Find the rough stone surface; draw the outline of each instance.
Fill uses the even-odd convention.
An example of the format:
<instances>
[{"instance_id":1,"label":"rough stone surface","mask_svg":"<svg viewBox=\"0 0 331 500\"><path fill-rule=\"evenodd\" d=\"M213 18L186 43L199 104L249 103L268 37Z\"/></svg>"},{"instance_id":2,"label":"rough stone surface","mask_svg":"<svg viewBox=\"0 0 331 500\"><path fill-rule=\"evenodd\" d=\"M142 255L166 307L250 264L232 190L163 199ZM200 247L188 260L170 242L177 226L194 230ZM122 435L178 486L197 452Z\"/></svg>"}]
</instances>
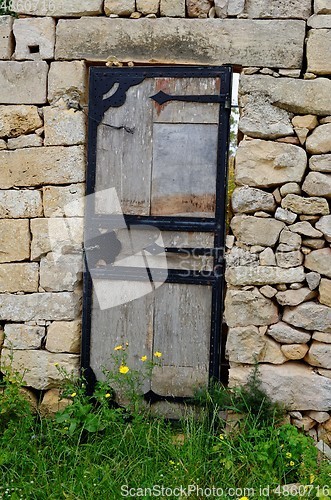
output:
<instances>
[{"instance_id":1,"label":"rough stone surface","mask_svg":"<svg viewBox=\"0 0 331 500\"><path fill-rule=\"evenodd\" d=\"M79 354L80 350L81 336L81 321L79 320L69 322L64 322L62 321L54 322L49 326L47 330L46 349L51 352L66 352L70 353Z\"/></svg>"},{"instance_id":2,"label":"rough stone surface","mask_svg":"<svg viewBox=\"0 0 331 500\"><path fill-rule=\"evenodd\" d=\"M257 362L260 358L260 356L265 347L266 341L265 337L256 326L249 326L245 327L230 328L228 334L226 346L226 354L230 362L253 364Z\"/></svg>"},{"instance_id":3,"label":"rough stone surface","mask_svg":"<svg viewBox=\"0 0 331 500\"><path fill-rule=\"evenodd\" d=\"M323 278L320 283L319 290L319 301L320 303L328 306L331 307L331 280Z\"/></svg>"},{"instance_id":4,"label":"rough stone surface","mask_svg":"<svg viewBox=\"0 0 331 500\"><path fill-rule=\"evenodd\" d=\"M47 186L43 188L43 204L45 217L63 217L64 215L67 217L83 217L84 214L85 188L84 184L74 184L72 185L63 187ZM0 200L1 198L1 191L0 193Z\"/></svg>"},{"instance_id":5,"label":"rough stone surface","mask_svg":"<svg viewBox=\"0 0 331 500\"><path fill-rule=\"evenodd\" d=\"M289 2L285 0L270 0L266 2L265 0L246 0L245 5L245 12L249 17L256 18L266 18L268 19L285 18L307 19L311 13L311 2L308 0L293 0Z\"/></svg>"},{"instance_id":6,"label":"rough stone surface","mask_svg":"<svg viewBox=\"0 0 331 500\"><path fill-rule=\"evenodd\" d=\"M273 401L277 401L285 405L286 408L294 410L302 410L329 411L331 408L331 379L314 373L313 369L297 362L287 362L286 367L261 364L259 370L263 388ZM240 385L246 382L251 370L245 367L236 366L230 369L230 386Z\"/></svg>"},{"instance_id":7,"label":"rough stone surface","mask_svg":"<svg viewBox=\"0 0 331 500\"><path fill-rule=\"evenodd\" d=\"M225 304L225 316L228 327L246 326L251 325L259 326L272 324L278 322L278 309L272 301L264 297L256 288L251 291L228 290L226 295Z\"/></svg>"},{"instance_id":8,"label":"rough stone surface","mask_svg":"<svg viewBox=\"0 0 331 500\"><path fill-rule=\"evenodd\" d=\"M331 8L329 0L314 0L314 13L317 14L331 14Z\"/></svg>"},{"instance_id":9,"label":"rough stone surface","mask_svg":"<svg viewBox=\"0 0 331 500\"><path fill-rule=\"evenodd\" d=\"M84 112L71 109L67 109L58 106L54 107L49 106L44 108L45 146L51 146L62 145L67 146L84 144L86 141L86 116Z\"/></svg>"},{"instance_id":10,"label":"rough stone surface","mask_svg":"<svg viewBox=\"0 0 331 500\"><path fill-rule=\"evenodd\" d=\"M331 49L331 29L313 29L308 32L307 48L307 52L308 66L307 71L315 74L322 75L327 75L331 73L331 61L330 57Z\"/></svg>"},{"instance_id":11,"label":"rough stone surface","mask_svg":"<svg viewBox=\"0 0 331 500\"><path fill-rule=\"evenodd\" d=\"M13 29L15 40L15 49L14 58L17 60L42 60L54 58L55 34L55 20L50 17L45 18L37 18L15 19ZM34 47L35 51L30 50Z\"/></svg>"},{"instance_id":12,"label":"rough stone surface","mask_svg":"<svg viewBox=\"0 0 331 500\"><path fill-rule=\"evenodd\" d=\"M57 292L62 291L72 291L79 285L82 275L83 261L81 255L64 255L60 256L49 253L46 257L42 258L40 264L40 286L46 291L53 291Z\"/></svg>"},{"instance_id":13,"label":"rough stone surface","mask_svg":"<svg viewBox=\"0 0 331 500\"><path fill-rule=\"evenodd\" d=\"M311 340L311 335L307 332L296 329L283 322L278 322L278 323L269 327L267 333L277 341L283 344L304 344Z\"/></svg>"},{"instance_id":14,"label":"rough stone surface","mask_svg":"<svg viewBox=\"0 0 331 500\"><path fill-rule=\"evenodd\" d=\"M19 0L12 0L12 10L17 13L35 16L70 17L77 17L95 15L102 13L103 0L56 0L56 2L22 2Z\"/></svg>"},{"instance_id":15,"label":"rough stone surface","mask_svg":"<svg viewBox=\"0 0 331 500\"><path fill-rule=\"evenodd\" d=\"M314 197L306 198L293 194L288 194L281 202L282 207L293 212L297 214L302 214L311 215L320 214L325 215L329 214L329 208L327 200L324 198ZM316 191L312 185L312 180L308 180L308 182L305 181L303 188L307 193L308 189L311 192ZM326 174L313 173L308 174L307 178L311 175L319 175L323 176ZM319 182L325 187L326 182L322 180ZM328 191L325 188L324 191Z\"/></svg>"},{"instance_id":16,"label":"rough stone surface","mask_svg":"<svg viewBox=\"0 0 331 500\"><path fill-rule=\"evenodd\" d=\"M0 151L0 160L2 164L0 171L0 184L2 188L7 189L16 186L34 186L42 184L62 184L74 182L83 182L85 175L85 159L84 148L81 146L66 147L55 146L44 148L31 148L26 150L4 151ZM24 176L21 174L24 169Z\"/></svg>"},{"instance_id":17,"label":"rough stone surface","mask_svg":"<svg viewBox=\"0 0 331 500\"><path fill-rule=\"evenodd\" d=\"M308 351L309 347L305 344L288 344L290 345L285 345L281 346L281 350L284 355L285 355L287 359L294 360L296 360L303 359Z\"/></svg>"},{"instance_id":18,"label":"rough stone surface","mask_svg":"<svg viewBox=\"0 0 331 500\"><path fill-rule=\"evenodd\" d=\"M323 332L331 332L331 310L327 306L314 303L315 302L306 302L294 307L286 307L284 311L283 318L284 321L294 326L308 330L317 330Z\"/></svg>"},{"instance_id":19,"label":"rough stone surface","mask_svg":"<svg viewBox=\"0 0 331 500\"><path fill-rule=\"evenodd\" d=\"M43 139L39 136L36 134L31 134L27 135L23 135L16 138L8 139L7 145L8 149L12 150L19 149L34 147L41 147L43 144Z\"/></svg>"},{"instance_id":20,"label":"rough stone surface","mask_svg":"<svg viewBox=\"0 0 331 500\"><path fill-rule=\"evenodd\" d=\"M79 296L73 293L66 292L62 293L36 293L25 295L0 294L0 321L4 320L16 322L26 321L47 320L71 320L76 319L80 312L80 301Z\"/></svg>"},{"instance_id":21,"label":"rough stone surface","mask_svg":"<svg viewBox=\"0 0 331 500\"><path fill-rule=\"evenodd\" d=\"M290 268L298 266L301 266L303 262L303 255L301 251L297 250L293 251L285 252L276 252L276 258L277 266L279 266L282 268Z\"/></svg>"},{"instance_id":22,"label":"rough stone surface","mask_svg":"<svg viewBox=\"0 0 331 500\"><path fill-rule=\"evenodd\" d=\"M235 246L231 250L226 256L226 263L229 268L233 267L242 266L258 266L258 256L255 254L253 254L247 250Z\"/></svg>"},{"instance_id":23,"label":"rough stone surface","mask_svg":"<svg viewBox=\"0 0 331 500\"><path fill-rule=\"evenodd\" d=\"M276 295L277 291L277 290L269 285L265 285L260 288L260 291L265 297L270 298L274 297Z\"/></svg>"},{"instance_id":24,"label":"rough stone surface","mask_svg":"<svg viewBox=\"0 0 331 500\"><path fill-rule=\"evenodd\" d=\"M274 253L272 249L268 247L260 253L259 256L260 265L263 266L274 266L276 265L276 261Z\"/></svg>"},{"instance_id":25,"label":"rough stone surface","mask_svg":"<svg viewBox=\"0 0 331 500\"><path fill-rule=\"evenodd\" d=\"M38 264L32 263L17 263L13 264L9 263L0 264L0 293L9 292L9 293L20 292L38 292L38 274L39 268Z\"/></svg>"},{"instance_id":26,"label":"rough stone surface","mask_svg":"<svg viewBox=\"0 0 331 500\"><path fill-rule=\"evenodd\" d=\"M250 216L240 215L233 218L230 225L234 234L238 240L248 245L253 245L272 246L276 244L280 233L285 225L284 223L273 219L267 219Z\"/></svg>"},{"instance_id":27,"label":"rough stone surface","mask_svg":"<svg viewBox=\"0 0 331 500\"><path fill-rule=\"evenodd\" d=\"M42 200L40 191L36 190L0 190L0 219L11 218L19 218L40 217L43 211L42 206Z\"/></svg>"},{"instance_id":28,"label":"rough stone surface","mask_svg":"<svg viewBox=\"0 0 331 500\"><path fill-rule=\"evenodd\" d=\"M53 103L59 99L62 98L68 101L77 101L83 104L87 103L87 69L84 61L76 61L66 62L57 61L51 63L48 81L48 99L50 103Z\"/></svg>"},{"instance_id":29,"label":"rough stone surface","mask_svg":"<svg viewBox=\"0 0 331 500\"><path fill-rule=\"evenodd\" d=\"M160 0L160 10L161 16L178 17L185 17L185 0Z\"/></svg>"},{"instance_id":30,"label":"rough stone surface","mask_svg":"<svg viewBox=\"0 0 331 500\"><path fill-rule=\"evenodd\" d=\"M106 15L115 14L119 15L120 16L130 16L135 10L135 0L105 0L104 7Z\"/></svg>"},{"instance_id":31,"label":"rough stone surface","mask_svg":"<svg viewBox=\"0 0 331 500\"><path fill-rule=\"evenodd\" d=\"M313 196L323 196L327 198L331 198L331 174L329 174L318 172L310 172L305 179L304 183L302 187L303 191L307 193L308 195Z\"/></svg>"},{"instance_id":32,"label":"rough stone surface","mask_svg":"<svg viewBox=\"0 0 331 500\"><path fill-rule=\"evenodd\" d=\"M301 116L302 115L295 116L292 120L293 126L297 128L304 128L308 129L308 131L312 130L318 126L318 121L316 116L309 114L311 115L307 115Z\"/></svg>"},{"instance_id":33,"label":"rough stone surface","mask_svg":"<svg viewBox=\"0 0 331 500\"><path fill-rule=\"evenodd\" d=\"M303 177L307 162L306 154L303 149L293 145L260 140L242 141L238 147L236 159L236 170L235 174L237 183L241 185L245 185L261 187L269 187L276 186L285 182L300 182Z\"/></svg>"},{"instance_id":34,"label":"rough stone surface","mask_svg":"<svg viewBox=\"0 0 331 500\"><path fill-rule=\"evenodd\" d=\"M330 333L318 332L314 332L312 338L317 341L325 343L331 343L331 335Z\"/></svg>"},{"instance_id":35,"label":"rough stone surface","mask_svg":"<svg viewBox=\"0 0 331 500\"><path fill-rule=\"evenodd\" d=\"M247 186L239 187L234 190L231 201L233 210L234 212L247 213L253 213L258 210L269 211L274 211L276 207L275 201L273 195L271 194L256 188L251 188Z\"/></svg>"},{"instance_id":36,"label":"rough stone surface","mask_svg":"<svg viewBox=\"0 0 331 500\"><path fill-rule=\"evenodd\" d=\"M275 219L279 220L286 223L290 224L294 223L297 217L297 214L294 213L289 210L278 207L275 213Z\"/></svg>"},{"instance_id":37,"label":"rough stone surface","mask_svg":"<svg viewBox=\"0 0 331 500\"><path fill-rule=\"evenodd\" d=\"M57 412L65 409L68 405L72 404L72 400L65 398L60 399L61 395L60 389L53 388L49 390L45 393L42 401L39 406L39 413L44 417L53 417Z\"/></svg>"},{"instance_id":38,"label":"rough stone surface","mask_svg":"<svg viewBox=\"0 0 331 500\"><path fill-rule=\"evenodd\" d=\"M265 340L265 347L260 359L261 362L275 364L281 364L285 363L288 359L287 358L283 353L281 349L281 346L276 342L274 340L267 337Z\"/></svg>"},{"instance_id":39,"label":"rough stone surface","mask_svg":"<svg viewBox=\"0 0 331 500\"><path fill-rule=\"evenodd\" d=\"M319 220L315 225L316 229L322 232L325 238L328 242L331 242L331 215L327 215L320 218Z\"/></svg>"},{"instance_id":40,"label":"rough stone surface","mask_svg":"<svg viewBox=\"0 0 331 500\"><path fill-rule=\"evenodd\" d=\"M245 0L229 0L228 4L227 13L230 16L235 16L241 14L244 8L245 4Z\"/></svg>"},{"instance_id":41,"label":"rough stone surface","mask_svg":"<svg viewBox=\"0 0 331 500\"><path fill-rule=\"evenodd\" d=\"M305 267L320 274L324 275L331 278L331 248L324 248L322 249L313 251L305 257L305 264L304 262Z\"/></svg>"},{"instance_id":42,"label":"rough stone surface","mask_svg":"<svg viewBox=\"0 0 331 500\"><path fill-rule=\"evenodd\" d=\"M88 59L107 60L110 54L115 54L120 61L152 62L159 63L165 62L178 64L183 63L221 64L230 63L254 66L294 68L301 67L303 41L305 34L305 25L302 21L292 20L286 21L280 20L272 21L272 25L268 21L232 19L197 20L191 19L182 20L172 19L142 19L137 23L128 22L124 19L82 18L78 20L60 20L57 27L56 59ZM161 0L161 15L164 14L164 1L169 2L169 0ZM127 48L128 38L130 42L130 52ZM283 52L286 44L287 50Z\"/></svg>"},{"instance_id":43,"label":"rough stone surface","mask_svg":"<svg viewBox=\"0 0 331 500\"><path fill-rule=\"evenodd\" d=\"M316 29L327 28L331 28L331 15L319 15L313 14L308 20L307 25L312 28L318 28Z\"/></svg>"},{"instance_id":44,"label":"rough stone surface","mask_svg":"<svg viewBox=\"0 0 331 500\"><path fill-rule=\"evenodd\" d=\"M291 250L296 250L300 249L302 241L302 239L300 235L286 229L285 229L281 231L279 240L280 244L284 244L288 246Z\"/></svg>"},{"instance_id":45,"label":"rough stone surface","mask_svg":"<svg viewBox=\"0 0 331 500\"><path fill-rule=\"evenodd\" d=\"M288 183L287 183L280 187L280 193L282 197L284 197L288 194L296 194L300 195L301 193L301 189L299 185L299 184L292 182Z\"/></svg>"},{"instance_id":46,"label":"rough stone surface","mask_svg":"<svg viewBox=\"0 0 331 500\"><path fill-rule=\"evenodd\" d=\"M326 240L322 239L306 238L308 239L303 239L303 246L313 249L320 249L324 247L325 245L325 241Z\"/></svg>"},{"instance_id":47,"label":"rough stone surface","mask_svg":"<svg viewBox=\"0 0 331 500\"><path fill-rule=\"evenodd\" d=\"M289 290L282 292L277 292L276 298L279 304L285 306L296 306L303 302L313 299L317 295L316 292L312 291L308 288L303 288L296 290Z\"/></svg>"},{"instance_id":48,"label":"rough stone surface","mask_svg":"<svg viewBox=\"0 0 331 500\"><path fill-rule=\"evenodd\" d=\"M136 7L138 11L145 15L152 14L157 14L159 10L159 8L160 0L136 0Z\"/></svg>"},{"instance_id":49,"label":"rough stone surface","mask_svg":"<svg viewBox=\"0 0 331 500\"><path fill-rule=\"evenodd\" d=\"M30 241L29 220L0 220L0 263L22 261L30 258Z\"/></svg>"},{"instance_id":50,"label":"rough stone surface","mask_svg":"<svg viewBox=\"0 0 331 500\"><path fill-rule=\"evenodd\" d=\"M30 326L23 324L7 324L4 329L5 335L4 347L10 349L16 349L20 350L29 349L40 349L42 341L45 336L45 328L38 326Z\"/></svg>"},{"instance_id":51,"label":"rough stone surface","mask_svg":"<svg viewBox=\"0 0 331 500\"><path fill-rule=\"evenodd\" d=\"M311 272L306 274L306 279L308 286L311 290L315 290L319 285L321 280L321 277L319 273L313 272Z\"/></svg>"},{"instance_id":52,"label":"rough stone surface","mask_svg":"<svg viewBox=\"0 0 331 500\"><path fill-rule=\"evenodd\" d=\"M226 281L230 284L236 286L254 285L279 284L286 283L303 282L305 278L303 267L296 267L292 269L285 269L276 267L264 266L248 267L250 266L238 266L231 268L227 268L226 273Z\"/></svg>"},{"instance_id":53,"label":"rough stone surface","mask_svg":"<svg viewBox=\"0 0 331 500\"><path fill-rule=\"evenodd\" d=\"M323 235L321 231L316 230L310 223L306 221L301 221L303 222L298 222L290 226L289 227L290 231L307 236L313 238L318 238L322 236Z\"/></svg>"},{"instance_id":54,"label":"rough stone surface","mask_svg":"<svg viewBox=\"0 0 331 500\"><path fill-rule=\"evenodd\" d=\"M186 1L188 17L197 18L206 18L211 7L213 2L209 0L188 0Z\"/></svg>"},{"instance_id":55,"label":"rough stone surface","mask_svg":"<svg viewBox=\"0 0 331 500\"><path fill-rule=\"evenodd\" d=\"M307 362L313 366L316 366L328 369L331 369L331 344L323 343L314 340L305 359Z\"/></svg>"},{"instance_id":56,"label":"rough stone surface","mask_svg":"<svg viewBox=\"0 0 331 500\"><path fill-rule=\"evenodd\" d=\"M41 127L43 123L38 113L38 109L36 106L18 105L10 105L8 106L0 106L0 137L15 137L32 132Z\"/></svg>"},{"instance_id":57,"label":"rough stone surface","mask_svg":"<svg viewBox=\"0 0 331 500\"><path fill-rule=\"evenodd\" d=\"M42 350L14 350L13 355L12 366L13 370L21 372L24 376L25 385L33 387L40 390L45 390L54 387L60 386L63 376L54 364L57 364L68 373L73 373L78 376L79 364L79 356L71 354L55 354ZM10 350L4 348L1 356L3 363L8 363L10 358Z\"/></svg>"},{"instance_id":58,"label":"rough stone surface","mask_svg":"<svg viewBox=\"0 0 331 500\"><path fill-rule=\"evenodd\" d=\"M48 66L45 61L32 62L32 61L23 62L9 61L0 61L0 89L1 87L0 100L0 104L44 104L46 101L46 88L47 82Z\"/></svg>"},{"instance_id":59,"label":"rough stone surface","mask_svg":"<svg viewBox=\"0 0 331 500\"><path fill-rule=\"evenodd\" d=\"M307 415L314 420L320 423L323 423L327 421L330 417L329 413L327 412L318 412L313 410L308 412L307 411Z\"/></svg>"},{"instance_id":60,"label":"rough stone surface","mask_svg":"<svg viewBox=\"0 0 331 500\"><path fill-rule=\"evenodd\" d=\"M0 60L7 60L11 58L13 48L12 33L13 18L10 16L1 16L0 19Z\"/></svg>"},{"instance_id":61,"label":"rough stone surface","mask_svg":"<svg viewBox=\"0 0 331 500\"><path fill-rule=\"evenodd\" d=\"M306 143L307 151L311 154L318 154L329 153L331 150L331 140L330 136L331 134L331 123L323 124L316 128L308 138Z\"/></svg>"},{"instance_id":62,"label":"rough stone surface","mask_svg":"<svg viewBox=\"0 0 331 500\"><path fill-rule=\"evenodd\" d=\"M309 168L314 171L327 172L331 173L331 154L324 154L322 155L312 156L309 161Z\"/></svg>"}]
</instances>

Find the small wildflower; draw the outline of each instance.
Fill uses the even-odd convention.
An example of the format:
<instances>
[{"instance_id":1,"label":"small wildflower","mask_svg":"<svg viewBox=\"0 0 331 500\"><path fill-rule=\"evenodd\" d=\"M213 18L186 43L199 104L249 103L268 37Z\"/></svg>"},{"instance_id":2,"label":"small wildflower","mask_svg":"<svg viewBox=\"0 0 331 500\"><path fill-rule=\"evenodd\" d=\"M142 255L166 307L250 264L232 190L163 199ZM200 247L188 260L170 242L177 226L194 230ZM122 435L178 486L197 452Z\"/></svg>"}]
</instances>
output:
<instances>
[{"instance_id":1,"label":"small wildflower","mask_svg":"<svg viewBox=\"0 0 331 500\"><path fill-rule=\"evenodd\" d=\"M117 351L123 350L123 346L121 345L119 345L115 347L114 350Z\"/></svg>"},{"instance_id":2,"label":"small wildflower","mask_svg":"<svg viewBox=\"0 0 331 500\"><path fill-rule=\"evenodd\" d=\"M129 345L129 343L127 342L125 344L127 348Z\"/></svg>"},{"instance_id":3,"label":"small wildflower","mask_svg":"<svg viewBox=\"0 0 331 500\"><path fill-rule=\"evenodd\" d=\"M140 358L142 362L145 362L147 360L147 356L145 355Z\"/></svg>"},{"instance_id":4,"label":"small wildflower","mask_svg":"<svg viewBox=\"0 0 331 500\"><path fill-rule=\"evenodd\" d=\"M173 460L169 460L169 464L171 465L175 465L175 462Z\"/></svg>"},{"instance_id":5,"label":"small wildflower","mask_svg":"<svg viewBox=\"0 0 331 500\"><path fill-rule=\"evenodd\" d=\"M68 427L64 427L64 431L68 431L69 428Z\"/></svg>"},{"instance_id":6,"label":"small wildflower","mask_svg":"<svg viewBox=\"0 0 331 500\"><path fill-rule=\"evenodd\" d=\"M244 496L245 497L242 497L238 500L249 500L248 497Z\"/></svg>"},{"instance_id":7,"label":"small wildflower","mask_svg":"<svg viewBox=\"0 0 331 500\"><path fill-rule=\"evenodd\" d=\"M129 371L129 367L124 365L121 365L119 368L119 372L122 374L127 374Z\"/></svg>"},{"instance_id":8,"label":"small wildflower","mask_svg":"<svg viewBox=\"0 0 331 500\"><path fill-rule=\"evenodd\" d=\"M313 474L310 475L310 481L309 479L310 483L311 485L315 480L315 475Z\"/></svg>"},{"instance_id":9,"label":"small wildflower","mask_svg":"<svg viewBox=\"0 0 331 500\"><path fill-rule=\"evenodd\" d=\"M73 392L71 395L72 399L73 398L78 394L75 392Z\"/></svg>"},{"instance_id":10,"label":"small wildflower","mask_svg":"<svg viewBox=\"0 0 331 500\"><path fill-rule=\"evenodd\" d=\"M158 351L157 350L154 354L155 357L160 358L162 357L162 353Z\"/></svg>"},{"instance_id":11,"label":"small wildflower","mask_svg":"<svg viewBox=\"0 0 331 500\"><path fill-rule=\"evenodd\" d=\"M286 458L291 458L292 456L293 455L289 452L286 453Z\"/></svg>"},{"instance_id":12,"label":"small wildflower","mask_svg":"<svg viewBox=\"0 0 331 500\"><path fill-rule=\"evenodd\" d=\"M220 440L224 440L225 438L223 434L220 434L219 438Z\"/></svg>"},{"instance_id":13,"label":"small wildflower","mask_svg":"<svg viewBox=\"0 0 331 500\"><path fill-rule=\"evenodd\" d=\"M57 362L55 363L54 364L55 367L59 366L59 363Z\"/></svg>"},{"instance_id":14,"label":"small wildflower","mask_svg":"<svg viewBox=\"0 0 331 500\"><path fill-rule=\"evenodd\" d=\"M110 398L111 396L110 392L109 394L108 392L105 396L105 398Z\"/></svg>"},{"instance_id":15,"label":"small wildflower","mask_svg":"<svg viewBox=\"0 0 331 500\"><path fill-rule=\"evenodd\" d=\"M294 461L290 461L289 465L293 467L295 464L295 462Z\"/></svg>"}]
</instances>

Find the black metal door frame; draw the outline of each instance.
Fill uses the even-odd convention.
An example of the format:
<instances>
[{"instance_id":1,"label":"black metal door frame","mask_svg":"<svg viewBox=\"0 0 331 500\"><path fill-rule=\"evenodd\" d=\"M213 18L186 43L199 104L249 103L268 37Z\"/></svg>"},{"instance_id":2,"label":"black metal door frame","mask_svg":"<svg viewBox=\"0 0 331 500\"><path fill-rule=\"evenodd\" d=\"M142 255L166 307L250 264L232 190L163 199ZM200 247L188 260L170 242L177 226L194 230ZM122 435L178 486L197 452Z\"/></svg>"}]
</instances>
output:
<instances>
[{"instance_id":1,"label":"black metal door frame","mask_svg":"<svg viewBox=\"0 0 331 500\"><path fill-rule=\"evenodd\" d=\"M139 67L112 68L90 67L88 135L88 162L86 195L95 193L97 149L97 130L105 112L111 107L118 107L125 103L127 89L139 84L146 78L220 78L220 94L185 96L168 95L162 92L150 97L160 104L171 100L191 102L220 103L218 130L217 169L216 182L216 206L214 218L200 217L149 216L123 215L128 227L151 225L162 231L194 231L214 233L214 248L185 248L183 252L213 256L213 272L205 272L191 271L185 276L178 270L169 269L166 282L212 286L212 291L209 377L219 380L221 376L221 361L225 359L222 344L222 324L225 260L224 262L227 173L231 103L232 68L227 66L213 67L178 66L172 67L149 67L137 66ZM83 321L81 359L81 367L91 393L96 379L90 366L92 292L92 278L105 279L123 279L120 267L102 269L88 269L86 251L83 289ZM106 225L115 229L118 216L96 215L94 207L87 196L85 215L85 241L93 237L98 229ZM131 268L130 275L125 267L125 279L135 281L144 279L139 268ZM104 95L111 90L116 83L119 87L110 97L103 99ZM181 253L181 248L166 248L162 251ZM153 270L153 278L157 277L157 271Z\"/></svg>"}]
</instances>

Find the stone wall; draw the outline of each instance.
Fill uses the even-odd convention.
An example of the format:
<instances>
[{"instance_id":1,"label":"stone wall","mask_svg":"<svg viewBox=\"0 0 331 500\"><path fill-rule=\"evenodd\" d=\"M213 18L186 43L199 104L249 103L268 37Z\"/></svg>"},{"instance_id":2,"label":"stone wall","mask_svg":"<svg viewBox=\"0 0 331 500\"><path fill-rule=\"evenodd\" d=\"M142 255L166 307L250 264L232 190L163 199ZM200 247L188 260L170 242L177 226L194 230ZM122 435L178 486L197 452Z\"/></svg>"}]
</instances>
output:
<instances>
[{"instance_id":1,"label":"stone wall","mask_svg":"<svg viewBox=\"0 0 331 500\"><path fill-rule=\"evenodd\" d=\"M45 402L57 394L59 375L56 364L77 371L79 363L81 297L81 253L83 205L80 201L84 192L87 92L87 63L99 62L118 65L125 63L230 64L242 70L240 96L242 141L236 159L236 188L232 199L233 217L227 243L227 290L225 317L229 330L227 349L230 365L230 385L244 381L256 359L260 362L263 382L272 397L283 400L292 411L294 423L325 436L330 428L331 392L331 283L330 264L331 218L329 214L331 157L330 131L331 127L331 8L329 0L315 0L313 12L310 0L164 0L65 0L29 2L14 0L12 7L19 15L17 19L7 16L0 17L0 320L3 338L2 363L6 363L13 348L13 366L25 366L27 385L43 392ZM58 237L55 245L48 237L50 227Z\"/></svg>"}]
</instances>

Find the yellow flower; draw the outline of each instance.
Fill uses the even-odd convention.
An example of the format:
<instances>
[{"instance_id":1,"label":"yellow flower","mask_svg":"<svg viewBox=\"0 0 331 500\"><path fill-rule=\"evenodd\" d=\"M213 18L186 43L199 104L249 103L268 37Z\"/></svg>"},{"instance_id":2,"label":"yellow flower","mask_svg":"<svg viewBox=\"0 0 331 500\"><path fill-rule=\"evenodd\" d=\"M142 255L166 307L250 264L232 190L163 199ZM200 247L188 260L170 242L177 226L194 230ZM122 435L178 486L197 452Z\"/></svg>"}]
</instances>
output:
<instances>
[{"instance_id":1,"label":"yellow flower","mask_svg":"<svg viewBox=\"0 0 331 500\"><path fill-rule=\"evenodd\" d=\"M293 455L289 452L286 453L286 458L291 458L292 456Z\"/></svg>"},{"instance_id":2,"label":"yellow flower","mask_svg":"<svg viewBox=\"0 0 331 500\"><path fill-rule=\"evenodd\" d=\"M122 374L127 374L129 371L129 367L124 365L121 365L119 368L119 372Z\"/></svg>"},{"instance_id":3,"label":"yellow flower","mask_svg":"<svg viewBox=\"0 0 331 500\"><path fill-rule=\"evenodd\" d=\"M105 396L105 398L110 398L111 396L111 394L107 393Z\"/></svg>"},{"instance_id":4,"label":"yellow flower","mask_svg":"<svg viewBox=\"0 0 331 500\"><path fill-rule=\"evenodd\" d=\"M123 350L123 346L121 345L116 346L114 349L116 351Z\"/></svg>"},{"instance_id":5,"label":"yellow flower","mask_svg":"<svg viewBox=\"0 0 331 500\"><path fill-rule=\"evenodd\" d=\"M72 399L73 398L78 394L75 392L73 392L71 395Z\"/></svg>"},{"instance_id":6,"label":"yellow flower","mask_svg":"<svg viewBox=\"0 0 331 500\"><path fill-rule=\"evenodd\" d=\"M242 497L238 500L249 500L248 497L244 496L245 497Z\"/></svg>"},{"instance_id":7,"label":"yellow flower","mask_svg":"<svg viewBox=\"0 0 331 500\"><path fill-rule=\"evenodd\" d=\"M312 474L310 476L310 484L312 484L315 480L315 476L316 475Z\"/></svg>"},{"instance_id":8,"label":"yellow flower","mask_svg":"<svg viewBox=\"0 0 331 500\"><path fill-rule=\"evenodd\" d=\"M55 367L59 366L59 363L57 362L55 363L54 364Z\"/></svg>"},{"instance_id":9,"label":"yellow flower","mask_svg":"<svg viewBox=\"0 0 331 500\"><path fill-rule=\"evenodd\" d=\"M223 434L222 433L219 437L220 440L224 440L225 438Z\"/></svg>"},{"instance_id":10,"label":"yellow flower","mask_svg":"<svg viewBox=\"0 0 331 500\"><path fill-rule=\"evenodd\" d=\"M295 464L295 462L294 461L290 461L289 465L292 466L296 465Z\"/></svg>"},{"instance_id":11,"label":"yellow flower","mask_svg":"<svg viewBox=\"0 0 331 500\"><path fill-rule=\"evenodd\" d=\"M145 355L140 358L142 362L145 362L147 360L147 356Z\"/></svg>"},{"instance_id":12,"label":"yellow flower","mask_svg":"<svg viewBox=\"0 0 331 500\"><path fill-rule=\"evenodd\" d=\"M154 354L155 357L160 358L162 357L162 353L158 351L157 350Z\"/></svg>"},{"instance_id":13,"label":"yellow flower","mask_svg":"<svg viewBox=\"0 0 331 500\"><path fill-rule=\"evenodd\" d=\"M174 465L175 465L175 462L173 460L169 460L169 464Z\"/></svg>"}]
</instances>

